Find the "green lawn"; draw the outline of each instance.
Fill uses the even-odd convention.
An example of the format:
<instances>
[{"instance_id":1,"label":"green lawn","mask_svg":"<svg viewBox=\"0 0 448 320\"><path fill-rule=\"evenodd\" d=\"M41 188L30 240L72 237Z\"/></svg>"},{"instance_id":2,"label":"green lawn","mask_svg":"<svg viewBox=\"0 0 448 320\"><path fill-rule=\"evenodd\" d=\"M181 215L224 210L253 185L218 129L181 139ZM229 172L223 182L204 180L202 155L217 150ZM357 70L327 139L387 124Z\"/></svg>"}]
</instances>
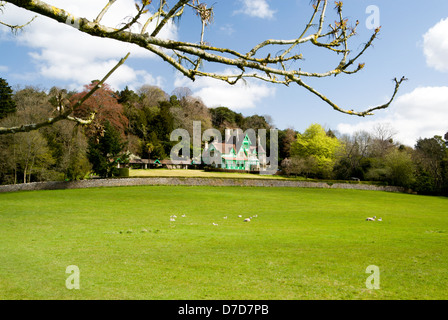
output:
<instances>
[{"instance_id":1,"label":"green lawn","mask_svg":"<svg viewBox=\"0 0 448 320\"><path fill-rule=\"evenodd\" d=\"M134 187L25 192L0 194L0 299L305 299L448 299L448 199L404 194L349 190L281 188L230 187L143 186ZM366 289L366 267L374 264L380 269L380 290ZM75 264L80 270L80 290L66 289L66 268ZM366 222L365 217L375 216L384 218L382 222ZM242 222L245 217L259 215L250 222ZM177 215L176 221L170 221L170 215Z\"/></svg>"}]
</instances>

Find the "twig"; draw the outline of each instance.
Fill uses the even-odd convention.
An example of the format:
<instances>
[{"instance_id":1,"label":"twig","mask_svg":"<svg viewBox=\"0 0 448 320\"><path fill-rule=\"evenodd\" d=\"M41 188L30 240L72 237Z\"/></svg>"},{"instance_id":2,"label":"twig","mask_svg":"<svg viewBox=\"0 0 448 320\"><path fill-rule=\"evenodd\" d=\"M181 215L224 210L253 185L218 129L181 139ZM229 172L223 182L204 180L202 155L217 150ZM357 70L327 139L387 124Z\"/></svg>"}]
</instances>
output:
<instances>
[{"instance_id":1,"label":"twig","mask_svg":"<svg viewBox=\"0 0 448 320\"><path fill-rule=\"evenodd\" d=\"M42 122L34 124L29 124L13 127L8 128L0 127L0 135L12 133L24 132L28 132L40 129L40 128L49 126L53 124L62 120L68 120L76 122L80 124L85 125L90 124L94 119L94 114L92 114L91 118L86 120L78 118L71 116L71 113L78 108L99 89L101 88L106 81L126 60L130 54L129 52L125 57L120 60L103 78L102 80L97 83L89 92L72 107L67 110L56 117L48 119Z\"/></svg>"}]
</instances>

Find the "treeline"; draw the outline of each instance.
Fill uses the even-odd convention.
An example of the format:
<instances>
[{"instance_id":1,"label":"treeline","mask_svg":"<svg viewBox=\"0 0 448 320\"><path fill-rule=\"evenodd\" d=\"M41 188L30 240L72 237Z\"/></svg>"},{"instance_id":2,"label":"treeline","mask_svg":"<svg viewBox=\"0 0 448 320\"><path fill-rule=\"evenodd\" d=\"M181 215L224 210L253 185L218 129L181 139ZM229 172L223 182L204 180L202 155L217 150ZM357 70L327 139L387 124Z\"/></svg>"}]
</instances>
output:
<instances>
[{"instance_id":1,"label":"treeline","mask_svg":"<svg viewBox=\"0 0 448 320\"><path fill-rule=\"evenodd\" d=\"M127 164L131 155L146 159L168 159L172 148L177 142L170 141L170 134L174 129L183 128L193 136L193 121L200 121L202 131L212 128L219 129L224 137L225 128L255 129L274 129L271 117L264 115L244 116L225 107L209 108L187 88L177 88L169 95L159 87L144 85L135 92L126 87L123 91L113 91L108 85L104 85L75 112L74 116L87 119L96 114L91 125L81 126L69 121L63 121L36 131L4 135L0 136L0 184L10 184L36 181L85 179L91 172L105 178L117 175L117 163ZM448 135L419 139L413 148L394 142L395 133L392 127L384 125L378 126L371 132L362 131L349 135L341 135L315 123L302 133L289 128L278 131L279 164L285 175L312 178L346 180L359 179L406 187L423 194L448 195ZM95 81L85 86L83 92L69 91L54 87L47 92L37 88L27 87L13 91L4 79L0 79L0 127L10 127L26 123L37 123L58 114L78 101L95 85ZM270 143L268 133L267 152Z\"/></svg>"},{"instance_id":2,"label":"treeline","mask_svg":"<svg viewBox=\"0 0 448 320\"><path fill-rule=\"evenodd\" d=\"M325 179L378 181L385 184L405 187L421 194L448 195L448 133L443 136L435 136L431 138L419 138L413 148L400 144L394 141L395 130L389 125L377 125L372 132L362 131L349 135L339 135L330 130L326 130L318 124L314 124L302 133L297 133L296 138L291 144L289 157L283 160L281 165L285 174Z\"/></svg>"},{"instance_id":3,"label":"treeline","mask_svg":"<svg viewBox=\"0 0 448 320\"><path fill-rule=\"evenodd\" d=\"M270 129L269 117L256 115L246 117L225 107L209 108L187 88L176 88L170 96L159 87L144 85L135 92L126 87L123 91L113 91L108 85L104 85L73 114L76 118L89 119L94 114L94 120L90 125L81 126L69 121L62 121L50 127L27 133L19 133L0 136L0 180L0 184L12 184L36 181L57 180L72 180L83 179L91 172L103 177L110 177L117 174L117 163L126 164L132 155L145 159L168 159L172 148L177 142L170 141L170 135L173 130L180 128L185 129L193 136L193 121L200 121L202 131L212 128L220 130L223 135L226 128L256 129ZM13 91L5 80L1 78L0 89L0 127L11 127L26 123L37 123L56 115L73 105L92 89L96 82L86 85L82 92L70 91L54 87L47 92L38 88L28 87Z\"/></svg>"}]
</instances>

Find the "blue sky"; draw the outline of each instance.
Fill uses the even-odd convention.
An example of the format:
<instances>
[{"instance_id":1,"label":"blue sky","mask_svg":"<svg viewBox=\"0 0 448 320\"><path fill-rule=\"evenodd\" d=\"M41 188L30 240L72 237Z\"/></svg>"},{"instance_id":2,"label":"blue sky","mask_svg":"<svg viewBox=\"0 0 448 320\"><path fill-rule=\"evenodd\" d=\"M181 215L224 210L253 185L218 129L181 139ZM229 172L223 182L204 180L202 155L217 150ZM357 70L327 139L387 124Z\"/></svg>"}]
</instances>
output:
<instances>
[{"instance_id":1,"label":"blue sky","mask_svg":"<svg viewBox=\"0 0 448 320\"><path fill-rule=\"evenodd\" d=\"M359 110L386 102L393 92L393 77L406 76L409 80L404 83L395 101L388 110L379 111L373 116L362 118L350 116L336 112L328 105L301 87L273 85L258 81L249 81L247 85L232 86L213 80L204 78L193 82L183 77L171 67L158 58L132 45L119 43L113 40L93 38L65 25L40 16L20 34L14 36L4 27L0 26L0 77L5 78L12 85L34 85L48 89L54 86L79 89L84 84L101 77L128 51L132 52L131 57L108 82L118 91L127 85L134 89L146 84L157 85L170 94L177 86L187 86L210 107L222 105L247 115L256 114L269 114L279 129L290 127L303 132L313 122L343 133L352 133L358 130L370 130L378 124L388 124L397 131L396 140L412 146L419 137L430 137L448 132L448 0L413 1L395 0L346 0L344 4L344 15L353 22L359 19L358 34L352 41L351 48L355 53L369 39L372 31L367 24L373 13L365 10L370 6L377 7L379 23L382 27L380 36L359 61L367 64L359 74L309 80L310 84L344 108ZM205 2L215 7L214 23L206 29L205 40L215 46L227 47L246 52L264 39L291 39L301 32L312 12L309 0L214 0ZM190 9L177 25L169 25L161 36L168 38L198 42L200 38L200 22ZM298 48L306 59L300 67L310 71L326 71L334 68L335 59L324 50L315 50L306 45ZM107 1L71 0L48 0L50 4L66 9L76 15L93 19ZM115 6L104 19L104 23L113 26L135 11L132 0L118 0ZM8 4L0 18L8 24L23 23L35 15ZM334 1L330 2L326 26L336 20L333 9ZM222 72L227 70L226 66L205 65L208 71Z\"/></svg>"}]
</instances>

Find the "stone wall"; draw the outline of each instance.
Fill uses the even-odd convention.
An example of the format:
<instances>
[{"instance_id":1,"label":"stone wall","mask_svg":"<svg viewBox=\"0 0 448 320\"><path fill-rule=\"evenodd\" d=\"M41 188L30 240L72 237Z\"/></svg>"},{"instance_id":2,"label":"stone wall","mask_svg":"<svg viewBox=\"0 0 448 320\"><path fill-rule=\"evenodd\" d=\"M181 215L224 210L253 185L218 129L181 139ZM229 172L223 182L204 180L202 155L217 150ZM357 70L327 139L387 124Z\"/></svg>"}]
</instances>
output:
<instances>
[{"instance_id":1,"label":"stone wall","mask_svg":"<svg viewBox=\"0 0 448 320\"><path fill-rule=\"evenodd\" d=\"M40 182L12 185L0 185L0 192L32 191L39 190L74 189L86 188L103 187L137 186L146 185L177 185L200 186L245 186L268 187L286 187L309 188L353 189L362 190L397 192L405 192L404 188L389 186L381 186L358 184L338 183L330 184L323 182L313 182L284 180L262 179L243 179L221 178L187 178L165 177L154 177L150 178L131 178L109 179L96 179L68 182Z\"/></svg>"}]
</instances>

